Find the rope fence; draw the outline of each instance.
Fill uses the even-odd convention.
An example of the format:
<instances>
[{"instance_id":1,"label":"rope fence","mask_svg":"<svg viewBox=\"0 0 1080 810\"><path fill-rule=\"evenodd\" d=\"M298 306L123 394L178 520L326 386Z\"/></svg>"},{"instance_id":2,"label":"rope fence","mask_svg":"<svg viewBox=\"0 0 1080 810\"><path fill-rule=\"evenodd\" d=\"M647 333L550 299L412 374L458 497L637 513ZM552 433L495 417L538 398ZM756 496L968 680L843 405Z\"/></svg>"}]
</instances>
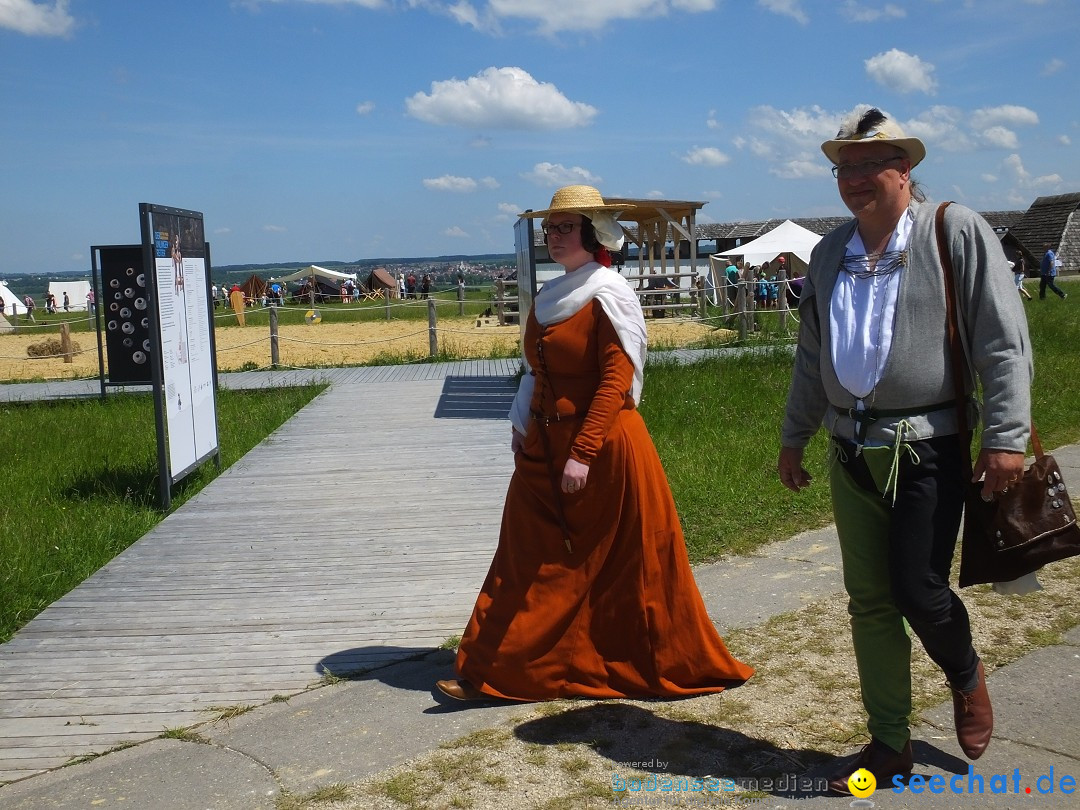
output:
<instances>
[{"instance_id":1,"label":"rope fence","mask_svg":"<svg viewBox=\"0 0 1080 810\"><path fill-rule=\"evenodd\" d=\"M265 313L269 322L269 333L234 345L215 345L216 353L226 355L255 346L269 345L269 368L274 369L303 369L312 367L283 363L280 354L280 342L301 346L315 346L331 348L351 348L409 342L414 343L396 363L423 363L440 357L440 339L445 344L455 336L484 337L506 341L507 332L485 332L483 327L515 325L519 317L517 310L516 281L497 278L492 285L476 288L492 294L490 299L466 299L464 284L453 290L435 291L414 299L392 299L387 290L382 302L361 301L334 307L330 312L351 316L360 312L384 314L389 321L393 313L423 308L427 309L427 327L392 336L359 340L320 340L280 334L279 315L285 313L307 313L312 305L276 304L245 309L245 314ZM762 319L777 315L777 337L786 336L788 317L797 329L798 319L787 303L787 280L780 280L776 308L759 308L755 303L756 279L742 279L733 286L726 283L721 287L706 291L703 277L696 272L632 275L624 277L633 284L647 318L654 321L670 315L671 322L690 321L717 328L737 328L740 341L762 328ZM439 311L458 304L460 316L466 302L475 308L488 302L492 305L476 318L476 327L467 329L439 321ZM97 346L73 350L69 347L64 351L21 357L0 354L0 360L20 361L49 360L63 356L68 363L72 357L97 352ZM216 325L238 314L231 309L215 310L212 316ZM427 353L416 349L415 340L426 333L428 337ZM56 324L24 324L21 329L55 328ZM94 321L93 315L67 323ZM682 279L690 278L690 287L681 286ZM261 365L248 360L243 366ZM372 323L372 319L366 319L355 323ZM716 304L708 299L714 292Z\"/></svg>"}]
</instances>

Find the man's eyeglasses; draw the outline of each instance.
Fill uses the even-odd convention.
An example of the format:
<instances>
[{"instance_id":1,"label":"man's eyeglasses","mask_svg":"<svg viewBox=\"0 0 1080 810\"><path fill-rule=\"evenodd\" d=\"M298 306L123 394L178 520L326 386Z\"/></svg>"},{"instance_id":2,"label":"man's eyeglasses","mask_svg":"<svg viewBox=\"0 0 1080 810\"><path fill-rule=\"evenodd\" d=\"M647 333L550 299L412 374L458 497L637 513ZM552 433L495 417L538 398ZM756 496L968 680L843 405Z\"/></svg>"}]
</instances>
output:
<instances>
[{"instance_id":1,"label":"man's eyeglasses","mask_svg":"<svg viewBox=\"0 0 1080 810\"><path fill-rule=\"evenodd\" d=\"M900 156L895 156L887 159L866 161L857 163L838 164L832 167L833 178L844 179L849 179L865 177L876 174L884 169L885 165L894 161L906 159Z\"/></svg>"},{"instance_id":2,"label":"man's eyeglasses","mask_svg":"<svg viewBox=\"0 0 1080 810\"><path fill-rule=\"evenodd\" d=\"M552 222L542 226L542 229L545 235L548 235L554 231L562 235L568 235L577 227L582 223L564 222L556 224Z\"/></svg>"}]
</instances>

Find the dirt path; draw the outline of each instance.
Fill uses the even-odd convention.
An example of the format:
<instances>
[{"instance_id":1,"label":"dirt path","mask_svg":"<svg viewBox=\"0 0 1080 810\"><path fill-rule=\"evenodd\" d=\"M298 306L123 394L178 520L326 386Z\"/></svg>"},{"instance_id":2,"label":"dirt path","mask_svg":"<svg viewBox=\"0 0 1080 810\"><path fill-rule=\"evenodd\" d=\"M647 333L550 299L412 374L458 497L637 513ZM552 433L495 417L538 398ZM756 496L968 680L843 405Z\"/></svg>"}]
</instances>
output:
<instances>
[{"instance_id":1,"label":"dirt path","mask_svg":"<svg viewBox=\"0 0 1080 810\"><path fill-rule=\"evenodd\" d=\"M332 366L361 364L382 356L387 363L414 361L427 356L429 342L426 322L398 320L342 324L288 325L279 328L280 361L285 366ZM60 357L28 358L27 347L54 336L20 334L0 334L0 380L48 380L93 377L98 374L96 338L93 333L78 333L72 336L80 351L69 365ZM472 318L444 318L439 322L439 347L457 357L505 356L517 352L518 326L476 327ZM219 370L230 371L248 367L268 367L270 362L269 332L265 327L218 326L215 333ZM700 322L672 320L649 320L648 324L650 344L662 348L685 347L715 331Z\"/></svg>"}]
</instances>

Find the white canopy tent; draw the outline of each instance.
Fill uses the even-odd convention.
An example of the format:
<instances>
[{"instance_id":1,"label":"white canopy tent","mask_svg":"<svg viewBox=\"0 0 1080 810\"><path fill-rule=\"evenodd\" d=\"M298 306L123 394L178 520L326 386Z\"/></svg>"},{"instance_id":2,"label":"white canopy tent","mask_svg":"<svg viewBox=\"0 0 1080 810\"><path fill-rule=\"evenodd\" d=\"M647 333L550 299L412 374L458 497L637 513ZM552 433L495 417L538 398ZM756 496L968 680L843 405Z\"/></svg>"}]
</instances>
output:
<instances>
[{"instance_id":1,"label":"white canopy tent","mask_svg":"<svg viewBox=\"0 0 1080 810\"><path fill-rule=\"evenodd\" d=\"M356 273L342 273L315 265L299 269L288 275L270 278L270 282L287 282L304 280L315 278L331 284L339 284L343 281L351 279L355 282L357 278Z\"/></svg>"},{"instance_id":2,"label":"white canopy tent","mask_svg":"<svg viewBox=\"0 0 1080 810\"><path fill-rule=\"evenodd\" d=\"M821 240L821 236L789 220L786 220L777 227L760 237L738 247L712 255L716 257L739 257L753 265L759 265L765 261L772 262L781 255L785 256L790 269L800 269L804 275L808 265L813 247Z\"/></svg>"},{"instance_id":3,"label":"white canopy tent","mask_svg":"<svg viewBox=\"0 0 1080 810\"><path fill-rule=\"evenodd\" d=\"M55 296L57 309L63 312L63 294L67 291L69 298L69 311L85 311L87 307L87 296L90 290L90 282L84 280L71 282L49 282L49 291Z\"/></svg>"},{"instance_id":4,"label":"white canopy tent","mask_svg":"<svg viewBox=\"0 0 1080 810\"><path fill-rule=\"evenodd\" d=\"M2 282L0 282L0 296L4 299L5 305L4 316L12 316L20 314L25 314L25 307L21 296L18 296L13 292ZM42 305L35 300L37 307Z\"/></svg>"}]
</instances>

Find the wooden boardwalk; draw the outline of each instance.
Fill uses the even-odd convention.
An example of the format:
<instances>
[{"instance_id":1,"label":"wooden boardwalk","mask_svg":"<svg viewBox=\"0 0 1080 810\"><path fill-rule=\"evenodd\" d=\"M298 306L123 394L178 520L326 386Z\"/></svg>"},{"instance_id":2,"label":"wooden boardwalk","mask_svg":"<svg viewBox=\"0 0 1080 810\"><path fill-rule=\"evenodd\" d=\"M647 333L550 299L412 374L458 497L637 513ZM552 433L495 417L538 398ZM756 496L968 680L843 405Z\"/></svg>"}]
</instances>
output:
<instances>
[{"instance_id":1,"label":"wooden boardwalk","mask_svg":"<svg viewBox=\"0 0 1080 810\"><path fill-rule=\"evenodd\" d=\"M22 778L85 755L158 736L165 728L187 726L213 717L213 708L258 703L306 689L328 672L339 673L377 666L428 651L463 629L497 541L502 501L512 468L506 415L517 361L476 361L446 364L225 375L224 384L235 388L323 379L332 386L200 493L72 592L55 602L0 648L0 783ZM94 395L97 382L2 386L7 399Z\"/></svg>"}]
</instances>

